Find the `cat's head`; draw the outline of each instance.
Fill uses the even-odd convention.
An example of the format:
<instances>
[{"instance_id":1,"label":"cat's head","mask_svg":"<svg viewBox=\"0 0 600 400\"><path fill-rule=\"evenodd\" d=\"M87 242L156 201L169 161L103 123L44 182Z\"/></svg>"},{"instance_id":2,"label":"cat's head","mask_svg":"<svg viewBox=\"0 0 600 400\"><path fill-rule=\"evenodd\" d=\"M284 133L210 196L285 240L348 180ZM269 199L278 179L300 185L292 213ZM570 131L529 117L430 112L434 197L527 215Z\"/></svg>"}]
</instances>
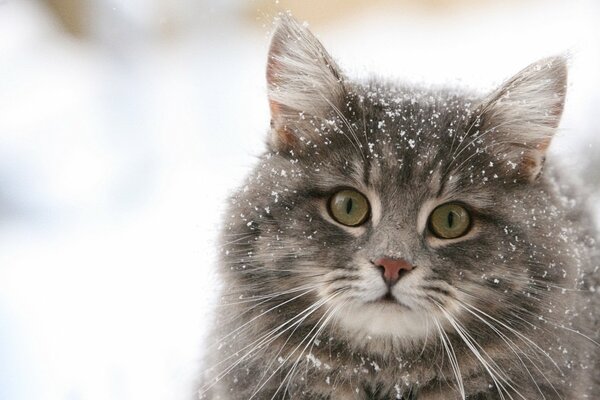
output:
<instances>
[{"instance_id":1,"label":"cat's head","mask_svg":"<svg viewBox=\"0 0 600 400\"><path fill-rule=\"evenodd\" d=\"M308 310L322 322L334 323L350 336L417 339L455 324L481 323L487 316L497 318L513 314L523 317L540 307L549 286L562 280L561 258L555 253L562 248L554 201L542 169L546 151L558 125L563 108L566 86L566 61L562 58L549 58L527 67L490 95L480 96L453 90L433 90L378 81L355 82L346 78L318 40L304 27L284 16L275 32L269 54L267 73L269 102L272 116L267 152L234 203L227 241L251 236L251 246L238 250L239 283L260 297L276 295L288 302L279 309L293 308L296 313Z\"/></svg>"}]
</instances>

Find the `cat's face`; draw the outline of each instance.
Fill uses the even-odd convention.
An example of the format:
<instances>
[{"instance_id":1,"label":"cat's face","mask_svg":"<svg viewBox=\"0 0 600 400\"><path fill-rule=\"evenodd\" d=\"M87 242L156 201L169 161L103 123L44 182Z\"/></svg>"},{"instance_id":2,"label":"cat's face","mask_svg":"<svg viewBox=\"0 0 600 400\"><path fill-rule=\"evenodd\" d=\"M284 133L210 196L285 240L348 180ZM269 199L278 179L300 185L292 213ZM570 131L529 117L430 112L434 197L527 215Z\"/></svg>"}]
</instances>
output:
<instances>
[{"instance_id":1,"label":"cat's face","mask_svg":"<svg viewBox=\"0 0 600 400\"><path fill-rule=\"evenodd\" d=\"M257 291L266 296L287 291L299 296L289 302L301 309L311 308L320 321L334 322L345 332L358 338L390 337L408 341L436 334L460 320L462 325L485 318L480 312L497 316L532 311L543 294L544 285L560 280L560 268L549 267L559 262L544 253L554 242L543 235L554 229L552 216L543 211L549 206L547 194L540 192L539 181L544 154L562 111L566 70L562 59L551 59L526 69L488 97L466 96L459 92L424 90L375 82L359 84L346 80L315 38L290 20L276 32L271 50L268 73L270 102L273 118L269 152L254 173L238 202L248 229L256 233L252 253L246 258L258 261L257 274L261 276Z\"/></svg>"}]
</instances>

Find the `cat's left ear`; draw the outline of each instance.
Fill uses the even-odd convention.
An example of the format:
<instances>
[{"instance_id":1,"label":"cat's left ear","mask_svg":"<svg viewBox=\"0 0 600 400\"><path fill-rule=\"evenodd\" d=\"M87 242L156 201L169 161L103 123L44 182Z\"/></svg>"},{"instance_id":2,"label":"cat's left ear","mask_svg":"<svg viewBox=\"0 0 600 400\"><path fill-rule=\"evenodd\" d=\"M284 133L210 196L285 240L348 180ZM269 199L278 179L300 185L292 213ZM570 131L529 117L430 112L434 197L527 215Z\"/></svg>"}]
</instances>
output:
<instances>
[{"instance_id":1,"label":"cat's left ear","mask_svg":"<svg viewBox=\"0 0 600 400\"><path fill-rule=\"evenodd\" d=\"M268 57L267 74L268 94L272 120L272 130L269 144L275 150L285 151L301 147L301 141L315 141L318 135L315 131L315 122L326 117L333 107L340 107L345 96L345 90L342 76L336 64L316 37L306 28L287 15L283 14L279 16L279 22L273 35Z\"/></svg>"},{"instance_id":2,"label":"cat's left ear","mask_svg":"<svg viewBox=\"0 0 600 400\"><path fill-rule=\"evenodd\" d=\"M540 175L547 150L560 122L565 100L567 80L567 59L561 56L541 60L524 69L509 80L499 89L483 101L479 108L477 125L479 125L478 133L485 148L501 160L505 161L510 170L515 171L520 179L532 182Z\"/></svg>"}]
</instances>

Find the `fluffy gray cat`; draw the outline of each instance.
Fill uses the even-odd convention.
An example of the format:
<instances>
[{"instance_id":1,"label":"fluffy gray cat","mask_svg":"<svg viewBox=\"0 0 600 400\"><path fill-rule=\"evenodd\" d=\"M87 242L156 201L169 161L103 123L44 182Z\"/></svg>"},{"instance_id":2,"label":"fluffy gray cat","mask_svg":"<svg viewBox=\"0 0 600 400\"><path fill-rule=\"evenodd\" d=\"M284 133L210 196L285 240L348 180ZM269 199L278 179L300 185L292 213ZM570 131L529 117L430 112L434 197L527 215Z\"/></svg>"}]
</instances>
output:
<instances>
[{"instance_id":1,"label":"fluffy gray cat","mask_svg":"<svg viewBox=\"0 0 600 400\"><path fill-rule=\"evenodd\" d=\"M435 90L376 80L358 83L345 77L321 44L307 29L284 15L274 34L268 58L268 92L272 119L267 148L243 186L231 197L222 232L222 255L218 267L223 286L199 397L210 399L408 399L431 400L478 399L600 399L598 258L592 221L580 196L551 160L545 162L546 152L559 124L566 92L567 69L564 57L547 58L526 68L494 92L483 96L454 89Z\"/></svg>"}]
</instances>

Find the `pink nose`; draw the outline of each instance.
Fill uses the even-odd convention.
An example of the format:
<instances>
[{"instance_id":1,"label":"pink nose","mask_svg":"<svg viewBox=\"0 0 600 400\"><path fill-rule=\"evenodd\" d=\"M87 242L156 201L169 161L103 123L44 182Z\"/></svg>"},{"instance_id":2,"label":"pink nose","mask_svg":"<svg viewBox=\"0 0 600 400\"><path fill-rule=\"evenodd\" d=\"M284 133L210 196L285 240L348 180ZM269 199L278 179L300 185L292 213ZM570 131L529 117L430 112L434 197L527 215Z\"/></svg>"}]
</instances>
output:
<instances>
[{"instance_id":1,"label":"pink nose","mask_svg":"<svg viewBox=\"0 0 600 400\"><path fill-rule=\"evenodd\" d=\"M395 259L384 257L373 260L373 264L382 271L382 275L384 280L389 286L393 286L399 279L414 268L410 263L402 259Z\"/></svg>"}]
</instances>

